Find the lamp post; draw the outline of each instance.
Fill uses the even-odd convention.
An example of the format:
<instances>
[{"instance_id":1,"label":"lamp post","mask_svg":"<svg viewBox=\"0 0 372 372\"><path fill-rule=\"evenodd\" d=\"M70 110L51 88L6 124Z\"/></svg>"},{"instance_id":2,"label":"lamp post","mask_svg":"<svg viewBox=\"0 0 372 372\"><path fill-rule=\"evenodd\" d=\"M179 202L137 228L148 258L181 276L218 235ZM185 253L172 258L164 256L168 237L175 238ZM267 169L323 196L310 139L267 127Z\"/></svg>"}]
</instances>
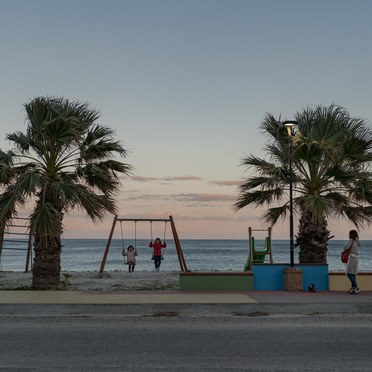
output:
<instances>
[{"instance_id":1,"label":"lamp post","mask_svg":"<svg viewBox=\"0 0 372 372\"><path fill-rule=\"evenodd\" d=\"M290 175L289 184L289 191L290 213L290 266L294 268L294 237L293 214L293 189L292 166L292 151L293 143L292 139L293 131L294 127L298 124L296 121L285 121L282 123L287 130L288 135L289 153L289 171Z\"/></svg>"}]
</instances>

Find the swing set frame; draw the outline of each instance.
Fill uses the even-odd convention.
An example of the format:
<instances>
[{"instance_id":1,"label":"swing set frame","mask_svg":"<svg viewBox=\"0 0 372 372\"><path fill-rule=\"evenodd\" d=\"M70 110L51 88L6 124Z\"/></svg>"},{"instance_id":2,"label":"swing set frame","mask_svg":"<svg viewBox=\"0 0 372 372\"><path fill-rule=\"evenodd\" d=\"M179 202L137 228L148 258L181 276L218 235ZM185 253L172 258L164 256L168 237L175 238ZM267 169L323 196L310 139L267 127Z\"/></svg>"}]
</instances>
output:
<instances>
[{"instance_id":1,"label":"swing set frame","mask_svg":"<svg viewBox=\"0 0 372 372\"><path fill-rule=\"evenodd\" d=\"M31 269L32 253L33 237L32 233L30 229L30 218L26 217L13 217L14 224L12 223L8 223L0 227L0 271L1 269L1 264L2 254L4 249L10 250L21 251L27 251L26 257L25 268L24 272L27 273ZM27 245L27 247L23 248L18 248L7 246L7 243L17 243Z\"/></svg>"},{"instance_id":2,"label":"swing set frame","mask_svg":"<svg viewBox=\"0 0 372 372\"><path fill-rule=\"evenodd\" d=\"M116 215L115 215L104 253L101 264L99 272L101 274L104 272L107 258L112 240L113 235L117 222L122 222L126 221L131 222L150 222L152 225L152 222L162 222L167 223L169 222L171 227L176 250L180 266L181 272L188 272L188 270L179 239L173 218L171 215L168 219L150 218L120 218Z\"/></svg>"}]
</instances>

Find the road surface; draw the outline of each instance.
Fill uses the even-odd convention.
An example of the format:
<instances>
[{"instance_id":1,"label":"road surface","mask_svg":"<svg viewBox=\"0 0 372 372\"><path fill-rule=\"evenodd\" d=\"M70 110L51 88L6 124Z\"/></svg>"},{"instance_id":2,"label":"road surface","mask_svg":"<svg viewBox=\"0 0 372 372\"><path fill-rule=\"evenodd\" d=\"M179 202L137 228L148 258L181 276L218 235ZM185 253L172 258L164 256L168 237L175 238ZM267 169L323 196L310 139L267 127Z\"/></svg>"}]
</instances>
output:
<instances>
[{"instance_id":1,"label":"road surface","mask_svg":"<svg viewBox=\"0 0 372 372\"><path fill-rule=\"evenodd\" d=\"M44 316L0 315L0 369L15 371L157 371L341 371L372 371L372 315L290 315L234 314L230 316L180 316L175 313L148 315L108 315Z\"/></svg>"}]
</instances>

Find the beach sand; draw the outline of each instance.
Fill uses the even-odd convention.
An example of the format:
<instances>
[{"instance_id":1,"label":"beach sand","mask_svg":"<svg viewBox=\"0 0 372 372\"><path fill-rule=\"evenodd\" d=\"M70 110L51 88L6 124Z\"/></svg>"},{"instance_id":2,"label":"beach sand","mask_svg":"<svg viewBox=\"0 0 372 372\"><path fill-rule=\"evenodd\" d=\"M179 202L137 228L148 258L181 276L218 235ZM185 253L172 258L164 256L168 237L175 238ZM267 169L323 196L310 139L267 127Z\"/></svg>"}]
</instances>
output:
<instances>
[{"instance_id":1,"label":"beach sand","mask_svg":"<svg viewBox=\"0 0 372 372\"><path fill-rule=\"evenodd\" d=\"M162 271L158 272L152 271L135 271L131 276L128 272L122 271L109 271L103 273L100 277L98 272L61 272L61 283L60 288L64 290L105 290L114 291L159 290L179 290L179 272L175 271ZM0 271L0 290L20 290L31 289L32 276L31 272L27 273L21 272L10 272Z\"/></svg>"}]
</instances>

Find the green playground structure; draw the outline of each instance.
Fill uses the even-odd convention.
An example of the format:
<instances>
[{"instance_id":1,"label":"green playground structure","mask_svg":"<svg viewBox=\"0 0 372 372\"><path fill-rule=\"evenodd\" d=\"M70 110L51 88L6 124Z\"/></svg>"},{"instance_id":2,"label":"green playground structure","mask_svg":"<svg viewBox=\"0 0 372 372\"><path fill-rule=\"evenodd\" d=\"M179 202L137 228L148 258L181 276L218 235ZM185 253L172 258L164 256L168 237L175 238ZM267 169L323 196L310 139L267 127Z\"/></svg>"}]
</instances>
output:
<instances>
[{"instance_id":1,"label":"green playground structure","mask_svg":"<svg viewBox=\"0 0 372 372\"><path fill-rule=\"evenodd\" d=\"M251 271L253 264L261 264L265 262L268 257L270 263L273 263L272 255L271 236L271 232L272 230L270 226L267 230L259 229L253 229L250 227L248 228L249 240L249 253L248 258L244 266L244 272ZM255 243L255 239L252 233L254 231L267 231L268 235L264 241L264 247L256 250Z\"/></svg>"}]
</instances>

